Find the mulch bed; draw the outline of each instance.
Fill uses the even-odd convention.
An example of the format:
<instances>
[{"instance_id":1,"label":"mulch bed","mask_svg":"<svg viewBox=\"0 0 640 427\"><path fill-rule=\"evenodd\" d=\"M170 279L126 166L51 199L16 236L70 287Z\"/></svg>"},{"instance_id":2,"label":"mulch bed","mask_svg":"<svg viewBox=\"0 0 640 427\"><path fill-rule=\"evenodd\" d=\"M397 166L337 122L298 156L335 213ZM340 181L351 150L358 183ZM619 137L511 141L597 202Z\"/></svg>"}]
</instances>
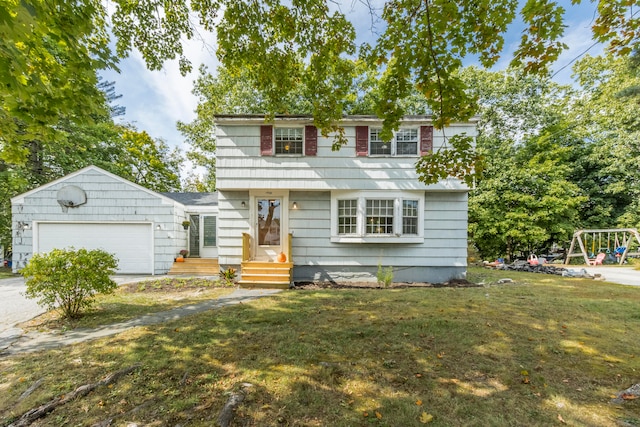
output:
<instances>
[{"instance_id":1,"label":"mulch bed","mask_svg":"<svg viewBox=\"0 0 640 427\"><path fill-rule=\"evenodd\" d=\"M294 290L308 290L331 289L392 289L415 288L446 288L444 287L457 288L479 287L483 286L463 279L455 279L450 281L442 283L414 282L409 283L403 282L392 283L387 288L375 282L328 282L330 281L317 282L303 281L294 283Z\"/></svg>"}]
</instances>

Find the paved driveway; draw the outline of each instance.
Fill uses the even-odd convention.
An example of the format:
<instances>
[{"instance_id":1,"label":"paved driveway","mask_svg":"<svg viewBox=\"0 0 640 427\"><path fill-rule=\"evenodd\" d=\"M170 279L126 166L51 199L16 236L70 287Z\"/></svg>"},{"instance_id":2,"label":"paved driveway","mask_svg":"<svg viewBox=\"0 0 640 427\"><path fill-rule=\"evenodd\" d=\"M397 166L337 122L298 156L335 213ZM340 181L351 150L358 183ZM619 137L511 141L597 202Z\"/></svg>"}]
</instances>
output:
<instances>
[{"instance_id":1,"label":"paved driveway","mask_svg":"<svg viewBox=\"0 0 640 427\"><path fill-rule=\"evenodd\" d=\"M0 337L7 334L11 335L20 331L14 329L14 325L29 320L45 311L43 308L39 307L35 300L26 299L22 294L26 289L23 277L14 277L16 278L0 279Z\"/></svg>"},{"instance_id":2,"label":"paved driveway","mask_svg":"<svg viewBox=\"0 0 640 427\"><path fill-rule=\"evenodd\" d=\"M640 286L640 271L635 270L631 267L601 266L595 267L585 267L585 268L589 274L601 274L606 281L616 283L636 286ZM576 265L571 267L577 267Z\"/></svg>"}]
</instances>

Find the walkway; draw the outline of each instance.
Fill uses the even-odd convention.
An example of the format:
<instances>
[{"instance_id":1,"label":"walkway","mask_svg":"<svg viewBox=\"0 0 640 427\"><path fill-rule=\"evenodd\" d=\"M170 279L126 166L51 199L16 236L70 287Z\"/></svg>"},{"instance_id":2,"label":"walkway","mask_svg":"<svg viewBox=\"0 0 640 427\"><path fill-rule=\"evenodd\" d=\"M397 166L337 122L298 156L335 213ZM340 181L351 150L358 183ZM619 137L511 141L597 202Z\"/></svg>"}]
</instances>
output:
<instances>
[{"instance_id":1,"label":"walkway","mask_svg":"<svg viewBox=\"0 0 640 427\"><path fill-rule=\"evenodd\" d=\"M135 327L157 324L181 319L185 317L206 311L250 301L262 297L272 295L281 291L279 290L264 290L236 289L232 294L217 299L180 307L167 311L148 315L134 319L93 329L77 329L61 334L30 332L26 334L18 334L6 337L0 337L0 357L10 355L45 350L92 340L120 333Z\"/></svg>"}]
</instances>

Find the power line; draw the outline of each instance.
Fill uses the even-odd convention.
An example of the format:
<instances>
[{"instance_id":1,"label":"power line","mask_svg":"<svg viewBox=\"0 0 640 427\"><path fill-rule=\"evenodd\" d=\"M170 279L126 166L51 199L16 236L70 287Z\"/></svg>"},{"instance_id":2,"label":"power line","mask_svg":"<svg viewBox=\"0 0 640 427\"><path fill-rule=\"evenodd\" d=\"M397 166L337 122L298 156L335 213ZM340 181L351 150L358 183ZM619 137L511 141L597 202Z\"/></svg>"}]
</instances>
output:
<instances>
[{"instance_id":1,"label":"power line","mask_svg":"<svg viewBox=\"0 0 640 427\"><path fill-rule=\"evenodd\" d=\"M559 73L570 65L582 56L586 54L589 50L596 46L596 45L600 43L598 41L594 42L594 43L581 53L575 57L570 61L558 70L553 74L552 74L550 78L552 79Z\"/></svg>"}]
</instances>

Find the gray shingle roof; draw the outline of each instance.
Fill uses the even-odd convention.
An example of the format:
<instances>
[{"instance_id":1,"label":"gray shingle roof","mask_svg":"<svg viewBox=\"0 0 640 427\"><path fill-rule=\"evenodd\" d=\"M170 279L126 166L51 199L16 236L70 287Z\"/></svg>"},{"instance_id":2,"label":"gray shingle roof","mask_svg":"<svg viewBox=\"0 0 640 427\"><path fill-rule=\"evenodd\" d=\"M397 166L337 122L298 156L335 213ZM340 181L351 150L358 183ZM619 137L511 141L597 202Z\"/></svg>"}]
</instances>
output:
<instances>
[{"instance_id":1,"label":"gray shingle roof","mask_svg":"<svg viewBox=\"0 0 640 427\"><path fill-rule=\"evenodd\" d=\"M184 205L189 206L217 206L218 200L217 192L211 192L207 193L203 192L184 192L180 193L174 192L166 192L161 194L178 202Z\"/></svg>"}]
</instances>

